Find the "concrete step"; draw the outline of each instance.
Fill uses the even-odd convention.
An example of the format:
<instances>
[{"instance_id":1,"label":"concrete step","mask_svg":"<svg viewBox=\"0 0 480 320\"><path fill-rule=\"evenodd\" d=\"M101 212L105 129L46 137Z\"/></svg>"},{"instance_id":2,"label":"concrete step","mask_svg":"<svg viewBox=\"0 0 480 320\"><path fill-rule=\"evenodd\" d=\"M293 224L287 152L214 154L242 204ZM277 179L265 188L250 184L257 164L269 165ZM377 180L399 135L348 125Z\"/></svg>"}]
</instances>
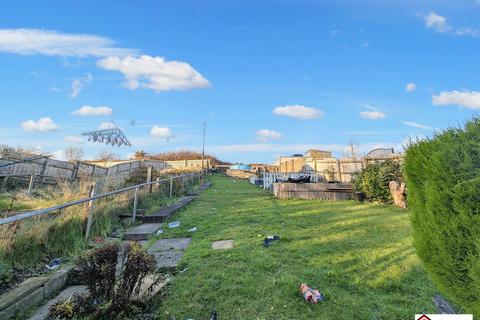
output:
<instances>
[{"instance_id":1,"label":"concrete step","mask_svg":"<svg viewBox=\"0 0 480 320\"><path fill-rule=\"evenodd\" d=\"M54 298L50 300L45 304L43 306L36 310L35 314L31 317L30 316L29 320L41 320L46 319L50 307L62 299L68 299L72 296L77 293L82 293L86 292L87 288L87 287L82 285L80 286L72 286L67 288L62 291Z\"/></svg>"},{"instance_id":2,"label":"concrete step","mask_svg":"<svg viewBox=\"0 0 480 320\"><path fill-rule=\"evenodd\" d=\"M167 218L180 209L184 207L191 202L197 197L195 196L185 196L178 201L174 204L166 207L161 208L160 210L155 213L151 215L147 215L143 216L143 222L146 223L162 222Z\"/></svg>"},{"instance_id":3,"label":"concrete step","mask_svg":"<svg viewBox=\"0 0 480 320\"><path fill-rule=\"evenodd\" d=\"M127 230L124 235L124 240L132 240L136 241L147 240L151 237L154 236L157 231L162 228L163 223L146 223L135 227L133 227Z\"/></svg>"}]
</instances>

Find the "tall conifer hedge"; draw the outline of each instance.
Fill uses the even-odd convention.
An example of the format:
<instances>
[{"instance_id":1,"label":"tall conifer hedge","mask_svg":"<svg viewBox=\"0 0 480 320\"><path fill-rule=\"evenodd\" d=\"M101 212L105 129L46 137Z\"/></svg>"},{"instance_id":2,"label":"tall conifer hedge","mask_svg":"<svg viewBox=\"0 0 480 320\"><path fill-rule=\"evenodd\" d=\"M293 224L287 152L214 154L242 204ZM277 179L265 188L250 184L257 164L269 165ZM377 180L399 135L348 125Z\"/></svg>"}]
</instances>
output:
<instances>
[{"instance_id":1,"label":"tall conifer hedge","mask_svg":"<svg viewBox=\"0 0 480 320\"><path fill-rule=\"evenodd\" d=\"M412 219L414 245L426 269L440 290L466 311L480 316L480 119L473 119L467 123L463 129L449 129L431 139L419 141L410 145L407 149L405 157L405 171L407 184L407 200Z\"/></svg>"}]
</instances>

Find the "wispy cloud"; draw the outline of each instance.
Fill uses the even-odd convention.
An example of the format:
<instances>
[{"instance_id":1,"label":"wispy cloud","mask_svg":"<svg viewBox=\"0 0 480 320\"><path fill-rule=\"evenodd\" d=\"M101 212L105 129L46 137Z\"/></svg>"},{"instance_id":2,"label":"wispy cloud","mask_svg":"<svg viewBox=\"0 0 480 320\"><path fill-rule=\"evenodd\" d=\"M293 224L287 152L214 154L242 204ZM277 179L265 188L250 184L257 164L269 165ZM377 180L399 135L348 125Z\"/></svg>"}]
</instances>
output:
<instances>
[{"instance_id":1,"label":"wispy cloud","mask_svg":"<svg viewBox=\"0 0 480 320\"><path fill-rule=\"evenodd\" d=\"M256 132L257 139L262 142L266 142L270 140L280 139L282 136L282 134L276 131L268 129L261 129Z\"/></svg>"},{"instance_id":2,"label":"wispy cloud","mask_svg":"<svg viewBox=\"0 0 480 320\"><path fill-rule=\"evenodd\" d=\"M86 85L93 80L93 78L90 73L87 73L86 76L77 78L72 81L70 96L72 98L74 98L78 96L84 87Z\"/></svg>"},{"instance_id":3,"label":"wispy cloud","mask_svg":"<svg viewBox=\"0 0 480 320\"><path fill-rule=\"evenodd\" d=\"M64 141L69 143L76 144L83 144L84 142L84 141L81 137L75 136L73 136L69 135L71 136L66 136L64 137Z\"/></svg>"},{"instance_id":4,"label":"wispy cloud","mask_svg":"<svg viewBox=\"0 0 480 320\"><path fill-rule=\"evenodd\" d=\"M476 109L480 109L480 91L471 91L465 90L461 91L457 90L451 91L443 91L436 95L432 95L432 105L456 105L462 108Z\"/></svg>"},{"instance_id":5,"label":"wispy cloud","mask_svg":"<svg viewBox=\"0 0 480 320\"><path fill-rule=\"evenodd\" d=\"M288 106L281 106L277 107L273 110L273 114L283 116L291 117L304 120L310 120L320 118L324 116L324 112L316 108L303 106L304 105L290 105Z\"/></svg>"},{"instance_id":6,"label":"wispy cloud","mask_svg":"<svg viewBox=\"0 0 480 320\"><path fill-rule=\"evenodd\" d=\"M349 146L345 144L285 144L287 145L264 143L259 143L255 144L243 144L217 145L209 146L209 152L218 153L255 153L259 152L284 153L303 153L310 149L316 149L327 150L339 153L343 153ZM401 143L377 142L379 143L369 143L359 144L359 149L361 153L366 153L376 148L386 148L393 147L398 149Z\"/></svg>"},{"instance_id":7,"label":"wispy cloud","mask_svg":"<svg viewBox=\"0 0 480 320\"><path fill-rule=\"evenodd\" d=\"M458 36L469 36L476 37L480 36L480 31L476 29L468 27L456 27L451 25L447 22L447 18L438 14L434 12L429 12L428 14L424 14L423 17L426 27L431 29L438 33L443 33L450 34Z\"/></svg>"},{"instance_id":8,"label":"wispy cloud","mask_svg":"<svg viewBox=\"0 0 480 320\"><path fill-rule=\"evenodd\" d=\"M125 84L129 89L145 88L153 90L156 92L174 90L184 90L196 88L205 88L210 86L210 82L186 62L176 61L168 61L162 57L154 57L147 55L143 55L139 57L128 56L123 58L115 56L111 56L98 61L97 65L105 70L118 71L122 73L127 81Z\"/></svg>"},{"instance_id":9,"label":"wispy cloud","mask_svg":"<svg viewBox=\"0 0 480 320\"><path fill-rule=\"evenodd\" d=\"M38 55L69 57L86 57L91 56L95 57L118 56L124 56L138 54L137 50L117 47L114 41L108 38L96 35L62 33L57 31L36 29L0 29L0 52L4 52L25 55Z\"/></svg>"},{"instance_id":10,"label":"wispy cloud","mask_svg":"<svg viewBox=\"0 0 480 320\"><path fill-rule=\"evenodd\" d=\"M363 111L358 113L361 118L372 120L377 120L384 119L386 116L386 114L380 111Z\"/></svg>"},{"instance_id":11,"label":"wispy cloud","mask_svg":"<svg viewBox=\"0 0 480 320\"><path fill-rule=\"evenodd\" d=\"M431 130L435 129L433 127L422 124L416 122L408 121L403 121L403 123L404 125L418 129L427 130Z\"/></svg>"}]
</instances>

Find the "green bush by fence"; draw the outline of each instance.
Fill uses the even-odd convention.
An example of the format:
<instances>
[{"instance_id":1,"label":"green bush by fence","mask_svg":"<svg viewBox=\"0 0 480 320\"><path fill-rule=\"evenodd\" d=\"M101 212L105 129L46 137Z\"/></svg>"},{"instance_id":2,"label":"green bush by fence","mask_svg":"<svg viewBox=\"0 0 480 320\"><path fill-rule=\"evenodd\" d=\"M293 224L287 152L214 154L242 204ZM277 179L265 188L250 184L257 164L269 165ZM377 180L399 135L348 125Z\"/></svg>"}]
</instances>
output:
<instances>
[{"instance_id":1,"label":"green bush by fence","mask_svg":"<svg viewBox=\"0 0 480 320\"><path fill-rule=\"evenodd\" d=\"M392 202L392 197L388 185L390 181L403 181L403 173L401 164L398 161L390 160L380 162L376 162L368 164L361 173L354 178L355 189L365 194L366 199L373 201L386 202Z\"/></svg>"},{"instance_id":2,"label":"green bush by fence","mask_svg":"<svg viewBox=\"0 0 480 320\"><path fill-rule=\"evenodd\" d=\"M429 140L423 140L410 145L406 151L405 166L408 194L408 202L414 231L413 235L415 247L427 270L440 290L466 311L480 316L480 233L480 119L474 119L466 124L463 129L450 129Z\"/></svg>"}]
</instances>

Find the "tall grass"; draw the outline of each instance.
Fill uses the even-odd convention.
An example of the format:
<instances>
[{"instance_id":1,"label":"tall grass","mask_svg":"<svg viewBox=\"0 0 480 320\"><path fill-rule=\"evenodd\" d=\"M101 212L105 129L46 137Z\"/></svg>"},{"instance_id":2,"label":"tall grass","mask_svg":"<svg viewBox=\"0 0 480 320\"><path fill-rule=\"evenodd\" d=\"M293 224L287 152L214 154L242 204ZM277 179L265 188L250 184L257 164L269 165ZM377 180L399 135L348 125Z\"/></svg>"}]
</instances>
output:
<instances>
[{"instance_id":1,"label":"tall grass","mask_svg":"<svg viewBox=\"0 0 480 320\"><path fill-rule=\"evenodd\" d=\"M54 258L61 257L67 259L74 257L87 248L88 242L85 238L87 211L86 205L76 205L48 215L25 220L10 224L0 226L0 261L19 269L31 268L47 262ZM94 205L91 237L99 236L104 237L109 235L113 229L121 228L119 214L131 212L133 205L133 191L96 200ZM37 190L35 197L28 196L24 193L19 193L17 198L35 209L48 207L76 199L86 197L92 180L86 180L75 184L60 180L56 189L48 188ZM175 198L193 189L191 180L174 180L173 187L173 198L169 199L169 185L168 181L152 187L153 194L148 193L149 188L145 187L140 190L138 208L143 208L150 212L155 211L173 202ZM115 178L111 179L96 180L97 194L110 191L124 185L123 181ZM198 183L198 178L194 180L193 186Z\"/></svg>"}]
</instances>

